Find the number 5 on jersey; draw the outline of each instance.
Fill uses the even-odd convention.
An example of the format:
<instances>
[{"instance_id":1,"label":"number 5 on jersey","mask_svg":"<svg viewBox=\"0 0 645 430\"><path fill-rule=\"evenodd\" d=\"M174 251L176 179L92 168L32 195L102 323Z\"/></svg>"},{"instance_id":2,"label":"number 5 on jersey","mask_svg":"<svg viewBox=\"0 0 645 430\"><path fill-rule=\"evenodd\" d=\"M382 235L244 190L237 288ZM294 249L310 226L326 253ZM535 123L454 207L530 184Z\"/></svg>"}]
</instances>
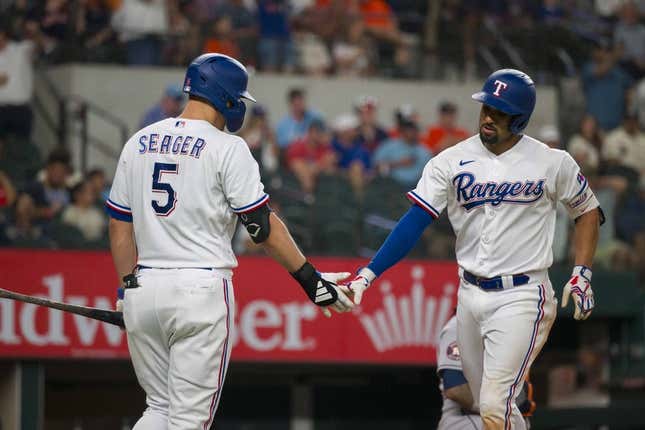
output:
<instances>
[{"instance_id":1,"label":"number 5 on jersey","mask_svg":"<svg viewBox=\"0 0 645 430\"><path fill-rule=\"evenodd\" d=\"M152 189L156 193L163 193L167 194L166 204L162 205L163 200L152 200L151 205L157 216L168 216L175 208L177 200L177 194L170 184L162 181L162 176L164 173L173 174L178 174L178 164L174 163L163 163L157 162L154 166Z\"/></svg>"}]
</instances>

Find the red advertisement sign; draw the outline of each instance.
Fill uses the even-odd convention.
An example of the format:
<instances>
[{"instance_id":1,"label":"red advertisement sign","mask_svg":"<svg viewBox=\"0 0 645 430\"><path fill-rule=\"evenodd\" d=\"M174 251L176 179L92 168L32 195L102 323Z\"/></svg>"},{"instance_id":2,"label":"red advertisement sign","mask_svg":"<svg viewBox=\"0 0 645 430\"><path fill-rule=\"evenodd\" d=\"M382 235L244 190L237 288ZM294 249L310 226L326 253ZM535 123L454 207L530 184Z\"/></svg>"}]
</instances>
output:
<instances>
[{"instance_id":1,"label":"red advertisement sign","mask_svg":"<svg viewBox=\"0 0 645 430\"><path fill-rule=\"evenodd\" d=\"M336 314L329 320L311 303L287 272L269 258L259 257L241 257L233 279L236 303L234 328L232 332L234 347L232 359L236 361L315 362L424 364L436 364L436 347L441 327L450 317L456 304L457 268L455 263L416 261L404 261L388 271L366 292L361 306L352 313ZM49 358L73 357L96 358L128 358L125 333L116 327L83 317L24 303L0 299L0 357L26 357ZM113 308L117 281L110 255L106 253L83 252L0 250L0 277L2 288L61 301L103 308ZM354 271L366 261L358 259L317 258L313 261L321 271Z\"/></svg>"}]
</instances>

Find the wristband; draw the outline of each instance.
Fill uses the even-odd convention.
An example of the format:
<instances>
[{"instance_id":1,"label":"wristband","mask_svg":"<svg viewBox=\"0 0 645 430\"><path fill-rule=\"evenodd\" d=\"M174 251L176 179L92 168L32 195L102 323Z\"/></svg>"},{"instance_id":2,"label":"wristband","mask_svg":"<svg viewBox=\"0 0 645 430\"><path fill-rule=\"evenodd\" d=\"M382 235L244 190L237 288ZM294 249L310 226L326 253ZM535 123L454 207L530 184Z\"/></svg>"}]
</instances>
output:
<instances>
[{"instance_id":1,"label":"wristband","mask_svg":"<svg viewBox=\"0 0 645 430\"><path fill-rule=\"evenodd\" d=\"M357 275L358 277L362 277L367 280L369 286L377 277L375 273L370 269L367 267L363 267L358 271Z\"/></svg>"},{"instance_id":2,"label":"wristband","mask_svg":"<svg viewBox=\"0 0 645 430\"><path fill-rule=\"evenodd\" d=\"M576 265L573 269L572 276L579 276L586 280L587 282L591 283L592 274L592 270L588 267L583 265Z\"/></svg>"},{"instance_id":3,"label":"wristband","mask_svg":"<svg viewBox=\"0 0 645 430\"><path fill-rule=\"evenodd\" d=\"M329 281L324 280L312 264L307 261L296 271L291 273L292 277L300 284L311 301L318 306L327 306L335 303L338 298L338 294Z\"/></svg>"},{"instance_id":4,"label":"wristband","mask_svg":"<svg viewBox=\"0 0 645 430\"><path fill-rule=\"evenodd\" d=\"M307 261L298 269L290 274L300 283L306 282L312 278L317 272L313 265Z\"/></svg>"}]
</instances>

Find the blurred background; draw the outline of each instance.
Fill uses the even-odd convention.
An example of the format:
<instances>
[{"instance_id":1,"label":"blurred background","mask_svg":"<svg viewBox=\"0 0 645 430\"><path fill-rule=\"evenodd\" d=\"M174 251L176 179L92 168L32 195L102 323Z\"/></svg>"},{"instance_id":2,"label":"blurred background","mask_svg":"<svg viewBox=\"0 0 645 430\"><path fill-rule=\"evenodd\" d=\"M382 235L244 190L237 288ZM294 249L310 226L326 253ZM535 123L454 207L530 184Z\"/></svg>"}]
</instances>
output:
<instances>
[{"instance_id":1,"label":"blurred background","mask_svg":"<svg viewBox=\"0 0 645 430\"><path fill-rule=\"evenodd\" d=\"M221 52L240 59L251 72L249 88L259 102L249 107L241 134L257 160L274 209L285 219L298 244L324 268L354 270L371 257L409 205L403 194L415 185L427 160L476 131L480 105L469 99L490 72L505 67L522 69L537 83L538 104L526 133L572 154L589 180L605 212L593 275L598 308L585 324L572 321L570 309L560 314L549 340L531 372L539 407L533 420L534 429L642 429L645 388L645 0L0 0L0 280L3 288L101 307L112 307L117 282L107 250L107 217L102 209L123 143L140 127L178 114L186 100L181 87L186 64L203 52ZM445 214L427 230L405 263L382 279L360 313L323 321L306 303L296 285L239 230L233 243L241 262L235 280L238 299L237 341L216 423L217 429L435 429L442 407L436 372L437 327L444 323L455 304L454 235ZM129 362L124 337L119 330L26 305L0 301L0 429L130 429L143 409L144 399ZM559 207L551 277L558 295L571 270L571 224L564 209ZM402 306L385 324L424 322L428 327L398 341L366 330L370 318L382 317L388 299ZM419 296L429 304L423 314L406 313L404 303Z\"/></svg>"}]
</instances>

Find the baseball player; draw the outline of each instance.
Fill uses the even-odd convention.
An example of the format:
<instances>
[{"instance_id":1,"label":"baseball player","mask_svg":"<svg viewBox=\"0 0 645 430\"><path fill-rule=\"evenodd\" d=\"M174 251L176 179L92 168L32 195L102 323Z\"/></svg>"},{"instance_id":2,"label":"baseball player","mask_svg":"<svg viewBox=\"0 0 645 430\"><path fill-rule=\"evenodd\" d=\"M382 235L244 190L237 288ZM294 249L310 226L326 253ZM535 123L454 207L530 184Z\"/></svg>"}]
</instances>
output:
<instances>
[{"instance_id":1,"label":"baseball player","mask_svg":"<svg viewBox=\"0 0 645 430\"><path fill-rule=\"evenodd\" d=\"M413 205L401 219L367 267L362 269L349 285L356 304L360 303L363 292L377 277L407 254L425 229L445 208L456 235L456 254L459 267L460 285L458 293L458 342L464 372L486 429L524 429L525 425L514 401L520 384L546 340L555 317L557 304L547 271L552 263L552 244L557 202L562 202L575 222L574 240L575 266L563 293L562 307L573 297L575 319L587 319L594 306L591 265L603 216L598 202L573 158L565 151L552 149L535 139L523 134L535 106L535 86L529 76L517 70L505 69L492 73L473 99L482 104L479 121L479 133L443 151L427 164L416 188L407 194Z\"/></svg>"},{"instance_id":2,"label":"baseball player","mask_svg":"<svg viewBox=\"0 0 645 430\"><path fill-rule=\"evenodd\" d=\"M119 277L124 279L123 309L129 350L138 380L147 395L147 408L135 426L135 430L181 429L190 430L210 428L218 405L231 351L230 332L234 308L232 269L238 265L230 245L238 219L247 229L253 240L263 246L267 253L288 270L300 284L309 298L329 317L331 308L339 312L351 310L353 303L335 283L350 274L320 274L303 256L284 225L268 205L269 198L260 180L259 169L243 139L224 132L224 126L232 133L241 127L245 113L244 99L254 101L247 89L248 76L245 67L234 59L221 54L205 54L195 59L187 69L183 91L189 94L189 101L179 117L166 119L146 127L134 134L124 146L106 207L110 215L110 239L113 258ZM282 286L268 284L268 289Z\"/></svg>"},{"instance_id":3,"label":"baseball player","mask_svg":"<svg viewBox=\"0 0 645 430\"><path fill-rule=\"evenodd\" d=\"M478 411L478 405L473 404L473 398L470 387L464 376L461 362L461 358L457 341L457 318L454 316L446 322L442 329L437 354L437 371L440 381L440 387L443 397L442 415L437 430L478 430L483 429L483 424ZM527 378L524 382L521 392L516 400L516 404L524 417L530 417L534 412L535 408L532 385ZM525 418L528 428L529 420Z\"/></svg>"}]
</instances>

